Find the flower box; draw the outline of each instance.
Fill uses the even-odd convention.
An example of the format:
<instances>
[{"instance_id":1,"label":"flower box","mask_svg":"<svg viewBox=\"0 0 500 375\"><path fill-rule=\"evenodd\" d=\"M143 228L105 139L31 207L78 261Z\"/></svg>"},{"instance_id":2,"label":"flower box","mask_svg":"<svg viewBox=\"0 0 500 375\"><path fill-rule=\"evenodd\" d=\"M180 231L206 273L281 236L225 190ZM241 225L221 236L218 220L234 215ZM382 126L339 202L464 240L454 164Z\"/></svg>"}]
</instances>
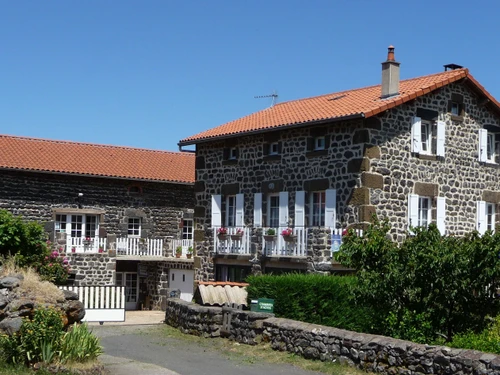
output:
<instances>
[{"instance_id":1,"label":"flower box","mask_svg":"<svg viewBox=\"0 0 500 375\"><path fill-rule=\"evenodd\" d=\"M293 235L284 235L283 238L284 241L288 243L292 243L296 242L296 239L297 237Z\"/></svg>"},{"instance_id":2,"label":"flower box","mask_svg":"<svg viewBox=\"0 0 500 375\"><path fill-rule=\"evenodd\" d=\"M275 242L277 238L277 236L275 235L264 235L263 237L266 242Z\"/></svg>"},{"instance_id":3,"label":"flower box","mask_svg":"<svg viewBox=\"0 0 500 375\"><path fill-rule=\"evenodd\" d=\"M227 240L227 236L228 238L227 234L223 233L219 233L217 236L220 241L224 241Z\"/></svg>"},{"instance_id":4,"label":"flower box","mask_svg":"<svg viewBox=\"0 0 500 375\"><path fill-rule=\"evenodd\" d=\"M241 241L242 237L242 234L234 234L232 235L231 236L231 240L236 241Z\"/></svg>"}]
</instances>

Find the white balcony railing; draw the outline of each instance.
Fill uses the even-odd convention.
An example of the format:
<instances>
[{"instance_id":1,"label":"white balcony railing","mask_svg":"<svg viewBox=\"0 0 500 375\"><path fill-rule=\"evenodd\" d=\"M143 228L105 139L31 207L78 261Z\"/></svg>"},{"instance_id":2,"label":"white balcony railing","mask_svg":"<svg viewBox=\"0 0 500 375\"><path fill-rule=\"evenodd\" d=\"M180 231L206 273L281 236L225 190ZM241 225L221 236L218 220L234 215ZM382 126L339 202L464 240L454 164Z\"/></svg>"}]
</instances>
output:
<instances>
[{"instance_id":1,"label":"white balcony railing","mask_svg":"<svg viewBox=\"0 0 500 375\"><path fill-rule=\"evenodd\" d=\"M292 228L292 236L283 236L282 232L288 228L285 227L278 228L263 228L263 234L268 233L268 229L274 229L275 235L270 236L265 234L262 239L263 243L264 254L267 256L284 256L301 257L306 256L307 242L307 228L302 227L298 228Z\"/></svg>"},{"instance_id":2,"label":"white balcony railing","mask_svg":"<svg viewBox=\"0 0 500 375\"><path fill-rule=\"evenodd\" d=\"M250 230L246 228L227 227L227 234L223 235L218 233L218 228L214 228L215 248L217 254L231 254L250 255ZM241 229L243 232L239 236L238 229Z\"/></svg>"},{"instance_id":3,"label":"white balcony railing","mask_svg":"<svg viewBox=\"0 0 500 375\"><path fill-rule=\"evenodd\" d=\"M116 248L117 256L141 256L160 257L164 256L163 249L163 239L129 238L116 238Z\"/></svg>"},{"instance_id":4,"label":"white balcony railing","mask_svg":"<svg viewBox=\"0 0 500 375\"><path fill-rule=\"evenodd\" d=\"M66 241L66 253L95 253L104 252L106 248L106 238L92 237L73 237L67 236Z\"/></svg>"},{"instance_id":5,"label":"white balcony railing","mask_svg":"<svg viewBox=\"0 0 500 375\"><path fill-rule=\"evenodd\" d=\"M171 256L176 256L176 251L178 247L182 247L182 252L181 257L186 257L189 248L193 248L194 244L193 240L191 239L182 239L176 240L178 239L173 239L172 241L171 239L172 248L172 252L168 255Z\"/></svg>"}]
</instances>

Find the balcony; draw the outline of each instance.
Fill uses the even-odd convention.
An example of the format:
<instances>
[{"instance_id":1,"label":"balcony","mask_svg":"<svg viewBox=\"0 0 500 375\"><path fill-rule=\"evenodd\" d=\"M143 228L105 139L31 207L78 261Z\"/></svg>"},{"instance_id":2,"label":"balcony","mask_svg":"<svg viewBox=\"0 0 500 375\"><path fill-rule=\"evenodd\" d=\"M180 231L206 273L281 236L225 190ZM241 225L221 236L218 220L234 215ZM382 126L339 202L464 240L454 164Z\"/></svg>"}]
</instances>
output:
<instances>
[{"instance_id":1,"label":"balcony","mask_svg":"<svg viewBox=\"0 0 500 375\"><path fill-rule=\"evenodd\" d=\"M137 238L132 238L128 237L126 238L116 238L116 250L117 256L139 256L158 257L169 256L165 254L163 247L164 243L163 239Z\"/></svg>"},{"instance_id":2,"label":"balcony","mask_svg":"<svg viewBox=\"0 0 500 375\"><path fill-rule=\"evenodd\" d=\"M263 233L269 233L269 230L274 230L275 235L263 235L262 242L262 247L264 255L270 257L276 256L299 257L305 257L307 253L307 228L302 227L298 228L291 228L291 235L285 236L282 235L283 231L287 230L287 227L280 227L278 228L263 228Z\"/></svg>"},{"instance_id":3,"label":"balcony","mask_svg":"<svg viewBox=\"0 0 500 375\"><path fill-rule=\"evenodd\" d=\"M182 249L181 258L187 258L187 257L189 253L189 248L194 248L194 241L191 239L172 239L171 242L171 254L168 256L176 256L176 251L179 247Z\"/></svg>"},{"instance_id":4,"label":"balcony","mask_svg":"<svg viewBox=\"0 0 500 375\"><path fill-rule=\"evenodd\" d=\"M230 227L231 228L224 228L227 229L227 233L223 234L219 234L219 228L214 228L215 248L216 254L229 254L246 255L250 255L250 230L243 229L243 232L238 233L238 228Z\"/></svg>"},{"instance_id":5,"label":"balcony","mask_svg":"<svg viewBox=\"0 0 500 375\"><path fill-rule=\"evenodd\" d=\"M106 248L107 242L107 238L91 237L72 237L66 236L66 253L95 253L104 252Z\"/></svg>"}]
</instances>

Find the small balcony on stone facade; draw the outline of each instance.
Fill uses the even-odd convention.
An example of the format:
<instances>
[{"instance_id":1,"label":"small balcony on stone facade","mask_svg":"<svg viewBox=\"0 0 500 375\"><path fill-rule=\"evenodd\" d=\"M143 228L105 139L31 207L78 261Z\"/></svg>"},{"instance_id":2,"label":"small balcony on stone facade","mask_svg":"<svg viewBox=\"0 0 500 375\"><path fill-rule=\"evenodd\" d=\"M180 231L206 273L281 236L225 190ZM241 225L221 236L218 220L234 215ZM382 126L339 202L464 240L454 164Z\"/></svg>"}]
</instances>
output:
<instances>
[{"instance_id":1,"label":"small balcony on stone facade","mask_svg":"<svg viewBox=\"0 0 500 375\"><path fill-rule=\"evenodd\" d=\"M279 227L277 228L263 228L262 244L263 254L268 257L279 256L304 257L307 252L307 228L302 227L298 228Z\"/></svg>"},{"instance_id":2,"label":"small balcony on stone facade","mask_svg":"<svg viewBox=\"0 0 500 375\"><path fill-rule=\"evenodd\" d=\"M193 254L192 249L194 249L194 241L191 239L171 239L170 243L171 255L168 256L172 256L177 257L177 249L181 248L180 258L190 258Z\"/></svg>"},{"instance_id":3,"label":"small balcony on stone facade","mask_svg":"<svg viewBox=\"0 0 500 375\"><path fill-rule=\"evenodd\" d=\"M227 255L231 254L236 255L250 255L250 231L245 228L229 227L221 227L217 228L214 228L215 248L216 255Z\"/></svg>"}]
</instances>

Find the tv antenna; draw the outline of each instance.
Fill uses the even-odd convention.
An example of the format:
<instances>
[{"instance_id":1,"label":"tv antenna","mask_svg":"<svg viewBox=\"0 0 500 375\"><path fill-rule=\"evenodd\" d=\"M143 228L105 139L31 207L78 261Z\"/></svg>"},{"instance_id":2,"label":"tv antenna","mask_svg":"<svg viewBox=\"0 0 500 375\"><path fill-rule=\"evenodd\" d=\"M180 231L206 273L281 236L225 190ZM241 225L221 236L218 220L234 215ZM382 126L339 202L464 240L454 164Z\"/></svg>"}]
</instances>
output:
<instances>
[{"instance_id":1,"label":"tv antenna","mask_svg":"<svg viewBox=\"0 0 500 375\"><path fill-rule=\"evenodd\" d=\"M277 92L274 89L273 93L268 95L255 96L253 97L257 99L260 98L272 98L272 100L271 107L275 105L277 100L278 96Z\"/></svg>"}]
</instances>

